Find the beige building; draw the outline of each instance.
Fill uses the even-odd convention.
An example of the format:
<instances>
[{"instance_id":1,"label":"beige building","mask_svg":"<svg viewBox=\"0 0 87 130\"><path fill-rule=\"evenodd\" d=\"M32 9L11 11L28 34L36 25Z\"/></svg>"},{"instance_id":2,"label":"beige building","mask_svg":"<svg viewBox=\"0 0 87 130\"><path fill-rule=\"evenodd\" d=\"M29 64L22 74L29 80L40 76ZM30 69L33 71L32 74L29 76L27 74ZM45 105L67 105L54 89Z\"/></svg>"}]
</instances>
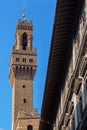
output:
<instances>
[{"instance_id":1,"label":"beige building","mask_svg":"<svg viewBox=\"0 0 87 130\"><path fill-rule=\"evenodd\" d=\"M38 130L39 125L39 121L40 117L37 113L37 112L33 107L33 81L37 66L36 61L36 49L33 49L32 44L32 32L33 28L32 21L28 22L27 21L25 17L25 15L23 12L23 16L22 20L18 20L18 21L16 29L16 33L15 37L16 41L15 45L13 46L10 60L10 80L12 87L12 129L15 130Z\"/></svg>"}]
</instances>

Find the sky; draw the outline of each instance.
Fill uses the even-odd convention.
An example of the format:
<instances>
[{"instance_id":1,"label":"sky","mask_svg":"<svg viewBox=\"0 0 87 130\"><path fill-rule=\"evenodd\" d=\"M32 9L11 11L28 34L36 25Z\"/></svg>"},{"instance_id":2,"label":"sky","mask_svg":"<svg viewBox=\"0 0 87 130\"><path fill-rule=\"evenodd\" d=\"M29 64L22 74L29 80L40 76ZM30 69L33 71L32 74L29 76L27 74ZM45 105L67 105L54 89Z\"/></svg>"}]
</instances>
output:
<instances>
[{"instance_id":1,"label":"sky","mask_svg":"<svg viewBox=\"0 0 87 130\"><path fill-rule=\"evenodd\" d=\"M9 77L9 70L10 58L12 47L15 43L15 35L16 27L18 19L21 19L22 17L22 8L24 7L27 20L28 21L32 20L33 22L33 47L36 48L37 48L37 71L35 75L33 86L33 107L37 109L39 114L41 113L41 109L43 97L45 82L47 69L49 53L51 40L53 27L54 19L55 14L56 0L1 0L0 5L0 60L1 58L0 65L0 110L0 130L11 130L12 116L12 88L10 84Z\"/></svg>"}]
</instances>

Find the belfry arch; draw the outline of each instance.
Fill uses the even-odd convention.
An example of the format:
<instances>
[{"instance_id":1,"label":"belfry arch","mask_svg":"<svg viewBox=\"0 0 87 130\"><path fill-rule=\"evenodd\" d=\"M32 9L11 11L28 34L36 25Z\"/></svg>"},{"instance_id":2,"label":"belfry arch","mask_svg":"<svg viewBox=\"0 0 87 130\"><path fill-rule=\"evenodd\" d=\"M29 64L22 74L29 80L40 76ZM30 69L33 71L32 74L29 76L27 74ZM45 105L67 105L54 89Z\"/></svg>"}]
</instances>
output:
<instances>
[{"instance_id":1,"label":"belfry arch","mask_svg":"<svg viewBox=\"0 0 87 130\"><path fill-rule=\"evenodd\" d=\"M23 50L26 50L27 45L28 41L27 38L27 33L25 31L22 36L22 42Z\"/></svg>"}]
</instances>

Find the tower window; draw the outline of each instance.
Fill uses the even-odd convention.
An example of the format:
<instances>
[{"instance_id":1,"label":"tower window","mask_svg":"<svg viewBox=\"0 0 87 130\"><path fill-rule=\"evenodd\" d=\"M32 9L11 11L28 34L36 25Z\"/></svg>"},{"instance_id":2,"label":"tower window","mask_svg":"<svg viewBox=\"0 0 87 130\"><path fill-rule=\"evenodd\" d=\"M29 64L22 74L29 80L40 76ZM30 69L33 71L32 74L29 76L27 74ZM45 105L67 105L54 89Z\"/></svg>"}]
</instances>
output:
<instances>
[{"instance_id":1,"label":"tower window","mask_svg":"<svg viewBox=\"0 0 87 130\"><path fill-rule=\"evenodd\" d=\"M16 66L16 70L18 70L18 66Z\"/></svg>"},{"instance_id":2,"label":"tower window","mask_svg":"<svg viewBox=\"0 0 87 130\"><path fill-rule=\"evenodd\" d=\"M23 85L23 88L25 88L25 85Z\"/></svg>"},{"instance_id":3,"label":"tower window","mask_svg":"<svg viewBox=\"0 0 87 130\"><path fill-rule=\"evenodd\" d=\"M16 58L16 62L19 62L19 58Z\"/></svg>"},{"instance_id":4,"label":"tower window","mask_svg":"<svg viewBox=\"0 0 87 130\"><path fill-rule=\"evenodd\" d=\"M30 61L32 64L33 60L34 59L29 59L29 63Z\"/></svg>"},{"instance_id":5,"label":"tower window","mask_svg":"<svg viewBox=\"0 0 87 130\"><path fill-rule=\"evenodd\" d=\"M26 58L23 58L23 62L26 62Z\"/></svg>"},{"instance_id":6,"label":"tower window","mask_svg":"<svg viewBox=\"0 0 87 130\"><path fill-rule=\"evenodd\" d=\"M24 99L24 103L26 103L26 99Z\"/></svg>"},{"instance_id":7,"label":"tower window","mask_svg":"<svg viewBox=\"0 0 87 130\"><path fill-rule=\"evenodd\" d=\"M27 130L33 130L33 126L32 125L28 125Z\"/></svg>"},{"instance_id":8,"label":"tower window","mask_svg":"<svg viewBox=\"0 0 87 130\"><path fill-rule=\"evenodd\" d=\"M25 67L23 67L23 71L25 71Z\"/></svg>"},{"instance_id":9,"label":"tower window","mask_svg":"<svg viewBox=\"0 0 87 130\"><path fill-rule=\"evenodd\" d=\"M21 65L20 67L20 72L21 70Z\"/></svg>"},{"instance_id":10,"label":"tower window","mask_svg":"<svg viewBox=\"0 0 87 130\"><path fill-rule=\"evenodd\" d=\"M28 73L29 69L27 66L27 71Z\"/></svg>"},{"instance_id":11,"label":"tower window","mask_svg":"<svg viewBox=\"0 0 87 130\"><path fill-rule=\"evenodd\" d=\"M25 33L23 33L22 38L22 42L23 50L26 50L27 44L27 34Z\"/></svg>"}]
</instances>

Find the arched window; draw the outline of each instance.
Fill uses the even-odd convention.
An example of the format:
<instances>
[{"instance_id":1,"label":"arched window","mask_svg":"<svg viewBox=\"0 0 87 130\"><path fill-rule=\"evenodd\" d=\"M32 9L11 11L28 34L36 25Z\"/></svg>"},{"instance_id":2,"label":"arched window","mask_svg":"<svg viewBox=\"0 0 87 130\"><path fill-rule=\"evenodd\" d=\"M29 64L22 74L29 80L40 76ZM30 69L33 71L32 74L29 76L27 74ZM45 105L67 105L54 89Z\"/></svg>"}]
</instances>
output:
<instances>
[{"instance_id":1,"label":"arched window","mask_svg":"<svg viewBox=\"0 0 87 130\"><path fill-rule=\"evenodd\" d=\"M22 42L23 50L26 50L27 42L27 34L25 33L23 33L22 38Z\"/></svg>"},{"instance_id":2,"label":"arched window","mask_svg":"<svg viewBox=\"0 0 87 130\"><path fill-rule=\"evenodd\" d=\"M27 130L33 130L33 126L32 125L28 125Z\"/></svg>"}]
</instances>

